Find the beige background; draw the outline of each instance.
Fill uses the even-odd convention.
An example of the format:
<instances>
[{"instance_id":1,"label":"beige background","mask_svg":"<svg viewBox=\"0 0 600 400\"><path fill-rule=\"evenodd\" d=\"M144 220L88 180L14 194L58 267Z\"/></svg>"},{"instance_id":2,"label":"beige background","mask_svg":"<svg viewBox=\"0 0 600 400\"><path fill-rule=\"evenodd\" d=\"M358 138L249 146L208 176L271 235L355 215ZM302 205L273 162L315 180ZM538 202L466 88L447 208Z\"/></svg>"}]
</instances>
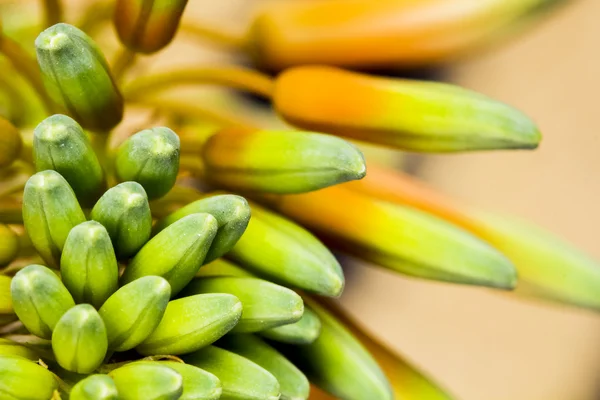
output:
<instances>
[{"instance_id":1,"label":"beige background","mask_svg":"<svg viewBox=\"0 0 600 400\"><path fill-rule=\"evenodd\" d=\"M427 157L421 171L423 177L445 192L476 205L525 217L563 236L600 260L596 231L600 223L600 179L595 178L600 162L596 156L600 145L600 112L597 97L600 92L599 22L600 0L580 0L562 10L543 24L501 47L463 62L450 71L454 81L520 107L538 121L545 135L541 148L534 152L433 156ZM343 297L345 306L369 325L387 342L433 375L463 400L592 400L600 397L600 316L587 312L524 302L483 290L407 279L378 269L360 267L351 269L352 280ZM210 22L240 29L236 21L248 15L252 0L190 0L189 14ZM209 48L199 53L214 56L219 53ZM72 0L71 5L85 5L88 1ZM1 0L4 4L18 0Z\"/></svg>"}]
</instances>

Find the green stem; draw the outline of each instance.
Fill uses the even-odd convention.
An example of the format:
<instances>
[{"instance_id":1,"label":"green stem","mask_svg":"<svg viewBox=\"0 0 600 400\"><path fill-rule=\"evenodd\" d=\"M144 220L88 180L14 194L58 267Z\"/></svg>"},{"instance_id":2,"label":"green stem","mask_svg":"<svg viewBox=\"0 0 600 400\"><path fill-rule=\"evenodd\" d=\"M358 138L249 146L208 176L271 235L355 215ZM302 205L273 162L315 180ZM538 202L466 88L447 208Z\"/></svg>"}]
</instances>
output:
<instances>
[{"instance_id":1,"label":"green stem","mask_svg":"<svg viewBox=\"0 0 600 400\"><path fill-rule=\"evenodd\" d=\"M181 31L189 34L202 40L207 40L220 46L232 50L244 50L248 44L247 38L242 34L238 34L234 32L222 30L213 26L209 26L196 23L191 23L187 22L182 24Z\"/></svg>"},{"instance_id":2,"label":"green stem","mask_svg":"<svg viewBox=\"0 0 600 400\"><path fill-rule=\"evenodd\" d=\"M123 48L120 52L116 57L113 63L111 70L113 77L116 82L121 82L123 78L129 69L130 69L135 65L137 58L137 54L131 50L127 48Z\"/></svg>"},{"instance_id":3,"label":"green stem","mask_svg":"<svg viewBox=\"0 0 600 400\"><path fill-rule=\"evenodd\" d=\"M44 106L49 113L53 113L57 108L53 101L49 97L42 80L37 64L18 43L5 36L0 36L0 52L6 56L13 66L29 83L35 90L40 97Z\"/></svg>"},{"instance_id":4,"label":"green stem","mask_svg":"<svg viewBox=\"0 0 600 400\"><path fill-rule=\"evenodd\" d=\"M60 0L44 0L44 9L45 23L45 27L49 27L55 24L63 21L63 8Z\"/></svg>"},{"instance_id":5,"label":"green stem","mask_svg":"<svg viewBox=\"0 0 600 400\"><path fill-rule=\"evenodd\" d=\"M193 69L189 68L174 71L170 71L148 76L135 80L129 84L123 89L123 93L126 100L132 101L172 87L177 85L198 84L212 84L231 87L247 91L271 99L274 88L274 82L269 76L254 70L236 66L226 65L228 66L222 66L198 68Z\"/></svg>"}]
</instances>

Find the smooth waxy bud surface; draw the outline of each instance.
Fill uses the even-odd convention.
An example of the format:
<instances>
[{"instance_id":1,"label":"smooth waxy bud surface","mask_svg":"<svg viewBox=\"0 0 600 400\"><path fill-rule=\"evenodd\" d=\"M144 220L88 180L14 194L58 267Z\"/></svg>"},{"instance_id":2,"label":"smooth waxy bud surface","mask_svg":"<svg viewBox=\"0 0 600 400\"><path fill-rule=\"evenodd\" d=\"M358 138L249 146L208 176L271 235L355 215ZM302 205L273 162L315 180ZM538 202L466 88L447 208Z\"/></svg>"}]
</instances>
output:
<instances>
[{"instance_id":1,"label":"smooth waxy bud surface","mask_svg":"<svg viewBox=\"0 0 600 400\"><path fill-rule=\"evenodd\" d=\"M91 218L104 226L108 232L118 259L123 259L134 255L150 238L152 227L152 217L146 193L142 186L136 182L124 182L113 187L104 193L94 206L91 212Z\"/></svg>"},{"instance_id":2,"label":"smooth waxy bud surface","mask_svg":"<svg viewBox=\"0 0 600 400\"><path fill-rule=\"evenodd\" d=\"M18 272L12 280L10 289L14 310L19 319L32 334L43 338L50 339L55 326L64 314L75 305L73 298L56 274L46 267L39 265L29 265Z\"/></svg>"},{"instance_id":3,"label":"smooth waxy bud surface","mask_svg":"<svg viewBox=\"0 0 600 400\"><path fill-rule=\"evenodd\" d=\"M171 129L164 127L143 130L133 135L118 147L115 163L115 171L120 181L135 181L141 184L145 190L149 199L155 199L163 196L174 186L179 168L180 144L178 136Z\"/></svg>"}]
</instances>

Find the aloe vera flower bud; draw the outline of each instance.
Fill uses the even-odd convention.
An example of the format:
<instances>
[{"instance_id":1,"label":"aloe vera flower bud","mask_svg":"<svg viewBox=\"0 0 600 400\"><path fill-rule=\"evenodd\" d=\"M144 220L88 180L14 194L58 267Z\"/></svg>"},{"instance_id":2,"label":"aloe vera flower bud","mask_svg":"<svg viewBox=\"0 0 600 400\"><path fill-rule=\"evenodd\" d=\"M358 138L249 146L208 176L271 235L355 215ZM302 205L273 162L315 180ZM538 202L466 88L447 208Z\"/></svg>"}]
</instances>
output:
<instances>
[{"instance_id":1,"label":"aloe vera flower bud","mask_svg":"<svg viewBox=\"0 0 600 400\"><path fill-rule=\"evenodd\" d=\"M103 320L95 309L90 304L80 304L67 311L58 322L52 334L52 347L56 360L61 367L69 371L84 374L89 374L101 365L106 355L108 345L106 329Z\"/></svg>"},{"instance_id":2,"label":"aloe vera flower bud","mask_svg":"<svg viewBox=\"0 0 600 400\"><path fill-rule=\"evenodd\" d=\"M16 356L24 358L31 361L36 361L40 359L40 356L32 349L8 339L0 338L0 357L5 356Z\"/></svg>"},{"instance_id":3,"label":"aloe vera flower bud","mask_svg":"<svg viewBox=\"0 0 600 400\"><path fill-rule=\"evenodd\" d=\"M274 105L278 113L288 122L303 129L310 129L411 151L448 152L499 149L531 149L537 147L542 136L533 121L519 110L475 92L444 83L380 78L325 66L302 66L286 70L277 78L274 93Z\"/></svg>"},{"instance_id":4,"label":"aloe vera flower bud","mask_svg":"<svg viewBox=\"0 0 600 400\"><path fill-rule=\"evenodd\" d=\"M124 182L113 187L104 193L94 206L91 212L91 219L99 222L105 227L111 239L117 258L124 259L134 255L150 238L152 227L152 216L146 193L142 186L136 182Z\"/></svg>"},{"instance_id":5,"label":"aloe vera flower bud","mask_svg":"<svg viewBox=\"0 0 600 400\"><path fill-rule=\"evenodd\" d=\"M146 363L130 363L111 371L109 375L113 380L117 388L120 400L178 400L183 392L183 377L173 369L158 363L154 365L150 365Z\"/></svg>"},{"instance_id":6,"label":"aloe vera flower bud","mask_svg":"<svg viewBox=\"0 0 600 400\"><path fill-rule=\"evenodd\" d=\"M241 318L237 325L233 328L232 332L256 332L298 321L302 316L304 308L302 298L292 290L261 279L240 277L223 277L205 277L194 279L185 289L182 293L183 296L189 295L211 293L228 293L234 295L241 301L243 309Z\"/></svg>"},{"instance_id":7,"label":"aloe vera flower bud","mask_svg":"<svg viewBox=\"0 0 600 400\"><path fill-rule=\"evenodd\" d=\"M87 377L74 385L69 395L69 400L119 400L119 395L116 386L112 379L108 375L96 374Z\"/></svg>"},{"instance_id":8,"label":"aloe vera flower bud","mask_svg":"<svg viewBox=\"0 0 600 400\"><path fill-rule=\"evenodd\" d=\"M115 28L122 43L131 50L143 53L154 53L168 45L175 35L183 12L188 0L117 0L114 15Z\"/></svg>"},{"instance_id":9,"label":"aloe vera flower bud","mask_svg":"<svg viewBox=\"0 0 600 400\"><path fill-rule=\"evenodd\" d=\"M138 361L134 364L155 365L159 365L168 367L174 370L181 375L183 382L183 392L181 396L178 400L217 400L221 398L222 390L220 381L215 375L192 365L174 361Z\"/></svg>"},{"instance_id":10,"label":"aloe vera flower bud","mask_svg":"<svg viewBox=\"0 0 600 400\"><path fill-rule=\"evenodd\" d=\"M51 372L45 368L27 359L17 356L8 356L0 355L0 392L3 398L14 400L47 400L52 398L53 394L58 387L58 382Z\"/></svg>"},{"instance_id":11,"label":"aloe vera flower bud","mask_svg":"<svg viewBox=\"0 0 600 400\"><path fill-rule=\"evenodd\" d=\"M64 284L72 295L76 303L88 303L98 308L118 289L118 265L109 236L105 228L99 223L95 221L86 221L74 227L67 237L61 258L61 276Z\"/></svg>"},{"instance_id":12,"label":"aloe vera flower bud","mask_svg":"<svg viewBox=\"0 0 600 400\"><path fill-rule=\"evenodd\" d=\"M72 228L86 220L83 212L72 189L64 178L58 173L51 170L35 173L27 182L24 190L22 211L24 225L34 247L49 266L58 267L60 258L67 236Z\"/></svg>"},{"instance_id":13,"label":"aloe vera flower bud","mask_svg":"<svg viewBox=\"0 0 600 400\"><path fill-rule=\"evenodd\" d=\"M22 139L19 131L9 121L2 117L0 117L0 168L7 167L18 158L22 147Z\"/></svg>"},{"instance_id":14,"label":"aloe vera flower bud","mask_svg":"<svg viewBox=\"0 0 600 400\"><path fill-rule=\"evenodd\" d=\"M4 275L0 275L0 317L8 317L14 313L14 311L12 303L12 299L10 293L10 289L12 278Z\"/></svg>"},{"instance_id":15,"label":"aloe vera flower bud","mask_svg":"<svg viewBox=\"0 0 600 400\"><path fill-rule=\"evenodd\" d=\"M291 221L286 219L251 202L252 217L244 234L227 256L249 270L277 283L323 295L335 297L341 295L344 285L344 276L340 265L333 255L313 234Z\"/></svg>"},{"instance_id":16,"label":"aloe vera flower bud","mask_svg":"<svg viewBox=\"0 0 600 400\"><path fill-rule=\"evenodd\" d=\"M59 23L43 31L37 38L35 42L37 58L44 82L52 98L58 103L62 104L71 116L86 129L105 132L111 129L121 121L123 114L123 99L114 81L105 58L98 46L89 36L76 27L63 23Z\"/></svg>"},{"instance_id":17,"label":"aloe vera flower bud","mask_svg":"<svg viewBox=\"0 0 600 400\"><path fill-rule=\"evenodd\" d=\"M302 372L282 355L277 351L262 340L254 335L244 334L235 334L233 335L228 335L219 341L217 345L235 353L257 364L269 372L276 378L280 385L281 396L280 399L295 400L308 399L310 388L309 382Z\"/></svg>"},{"instance_id":18,"label":"aloe vera flower bud","mask_svg":"<svg viewBox=\"0 0 600 400\"><path fill-rule=\"evenodd\" d=\"M280 398L280 386L278 381L272 374L262 367L246 358L224 349L214 346L209 346L191 354L184 356L183 359L186 363L193 365L216 375L222 383L222 398L230 400L275 400Z\"/></svg>"},{"instance_id":19,"label":"aloe vera flower bud","mask_svg":"<svg viewBox=\"0 0 600 400\"><path fill-rule=\"evenodd\" d=\"M180 144L178 136L171 129L164 127L142 130L130 137L118 147L115 163L116 174L120 181L135 181L141 184L145 190L149 199L155 199L163 196L174 186L179 168Z\"/></svg>"},{"instance_id":20,"label":"aloe vera flower bud","mask_svg":"<svg viewBox=\"0 0 600 400\"><path fill-rule=\"evenodd\" d=\"M231 330L239 321L242 311L242 305L239 299L232 294L201 294L170 301L159 325L136 349L139 353L146 355L159 354L170 354L175 355L193 352L214 342Z\"/></svg>"},{"instance_id":21,"label":"aloe vera flower bud","mask_svg":"<svg viewBox=\"0 0 600 400\"><path fill-rule=\"evenodd\" d=\"M155 231L160 231L182 218L193 213L206 213L210 214L216 218L218 225L218 230L216 235L204 260L205 265L206 264L224 255L234 246L245 231L250 218L250 208L246 199L240 196L226 194L224 195L214 195L192 202L159 221L155 226Z\"/></svg>"},{"instance_id":22,"label":"aloe vera flower bud","mask_svg":"<svg viewBox=\"0 0 600 400\"><path fill-rule=\"evenodd\" d=\"M55 170L65 178L75 193L79 201L86 204L91 204L98 198L105 187L104 172L87 136L79 124L68 116L57 114L43 120L34 130L33 147L33 157L37 171L50 170Z\"/></svg>"},{"instance_id":23,"label":"aloe vera flower bud","mask_svg":"<svg viewBox=\"0 0 600 400\"><path fill-rule=\"evenodd\" d=\"M124 351L134 348L148 337L160 323L170 298L171 291L168 283L165 279L155 276L146 276L138 279L120 288L108 298L98 311L104 322L107 332L109 349L117 351Z\"/></svg>"},{"instance_id":24,"label":"aloe vera flower bud","mask_svg":"<svg viewBox=\"0 0 600 400\"><path fill-rule=\"evenodd\" d=\"M33 264L21 269L12 279L10 291L15 312L26 328L33 334L43 338L50 339L57 323L66 311L76 305L72 296L55 273L47 267Z\"/></svg>"},{"instance_id":25,"label":"aloe vera flower bud","mask_svg":"<svg viewBox=\"0 0 600 400\"><path fill-rule=\"evenodd\" d=\"M319 335L321 330L321 322L315 312L313 311L305 304L304 307L304 311L301 319L296 322L261 331L259 334L263 337L272 340L285 343L302 345L300 344L309 344L315 341Z\"/></svg>"},{"instance_id":26,"label":"aloe vera flower bud","mask_svg":"<svg viewBox=\"0 0 600 400\"><path fill-rule=\"evenodd\" d=\"M362 179L367 172L364 157L358 148L344 140L334 136L310 132L284 131L270 131L262 130L250 132L228 129L213 135L204 146L202 154L205 164L207 177L221 185L234 189L284 194L308 192L352 180Z\"/></svg>"},{"instance_id":27,"label":"aloe vera flower bud","mask_svg":"<svg viewBox=\"0 0 600 400\"><path fill-rule=\"evenodd\" d=\"M19 240L17 234L8 226L0 223L0 266L8 264L16 258L18 254L20 245Z\"/></svg>"},{"instance_id":28,"label":"aloe vera flower bud","mask_svg":"<svg viewBox=\"0 0 600 400\"><path fill-rule=\"evenodd\" d=\"M183 289L192 279L201 266L215 236L218 229L218 224L215 218L209 214L191 214L177 221L159 233L143 246L127 266L121 279L121 283L129 283L141 277L151 275L160 276L166 279L171 287L171 297Z\"/></svg>"}]
</instances>

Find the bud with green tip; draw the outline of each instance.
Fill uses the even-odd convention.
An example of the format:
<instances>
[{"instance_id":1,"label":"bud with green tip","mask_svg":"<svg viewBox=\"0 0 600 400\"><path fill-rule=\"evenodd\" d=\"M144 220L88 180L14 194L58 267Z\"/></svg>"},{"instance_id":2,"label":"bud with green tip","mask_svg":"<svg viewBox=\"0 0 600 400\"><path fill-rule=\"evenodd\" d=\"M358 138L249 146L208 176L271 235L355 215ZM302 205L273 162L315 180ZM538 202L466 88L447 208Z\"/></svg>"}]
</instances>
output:
<instances>
[{"instance_id":1,"label":"bud with green tip","mask_svg":"<svg viewBox=\"0 0 600 400\"><path fill-rule=\"evenodd\" d=\"M118 0L115 6L114 21L119 38L124 45L131 50L143 53L154 53L165 47L171 42L177 31L181 17L188 0Z\"/></svg>"},{"instance_id":2,"label":"bud with green tip","mask_svg":"<svg viewBox=\"0 0 600 400\"><path fill-rule=\"evenodd\" d=\"M52 347L56 360L61 367L69 371L84 374L89 374L101 365L106 355L108 346L106 329L103 320L95 309L90 304L80 304L67 311L57 323L52 334Z\"/></svg>"},{"instance_id":3,"label":"bud with green tip","mask_svg":"<svg viewBox=\"0 0 600 400\"><path fill-rule=\"evenodd\" d=\"M183 379L181 375L174 370L158 363L154 365L149 365L145 363L131 363L113 370L109 374L117 388L120 400L178 400L183 392Z\"/></svg>"},{"instance_id":4,"label":"bud with green tip","mask_svg":"<svg viewBox=\"0 0 600 400\"><path fill-rule=\"evenodd\" d=\"M22 211L24 225L34 247L49 266L58 267L60 258L67 236L73 227L85 221L85 216L79 204L73 191L65 179L58 173L51 170L35 173L27 182L24 190Z\"/></svg>"},{"instance_id":5,"label":"bud with green tip","mask_svg":"<svg viewBox=\"0 0 600 400\"><path fill-rule=\"evenodd\" d=\"M16 356L24 358L32 361L36 361L40 359L40 355L35 351L23 345L7 339L0 338L0 356Z\"/></svg>"},{"instance_id":6,"label":"bud with green tip","mask_svg":"<svg viewBox=\"0 0 600 400\"><path fill-rule=\"evenodd\" d=\"M86 221L73 228L67 237L61 258L61 276L64 284L72 295L76 303L89 303L98 309L118 287L118 266L110 238L105 228L99 223L95 221Z\"/></svg>"},{"instance_id":7,"label":"bud with green tip","mask_svg":"<svg viewBox=\"0 0 600 400\"><path fill-rule=\"evenodd\" d=\"M280 342L292 344L309 344L315 341L319 336L321 329L321 322L318 316L305 303L304 312L300 320L294 323L289 324L269 329L260 332L261 337Z\"/></svg>"},{"instance_id":8,"label":"bud with green tip","mask_svg":"<svg viewBox=\"0 0 600 400\"><path fill-rule=\"evenodd\" d=\"M155 229L158 231L162 230L176 221L192 213L208 213L215 217L218 223L218 231L205 258L204 263L208 263L222 256L230 250L237 242L244 232L248 224L250 217L250 208L247 201L241 196L225 194L226 195L214 195L192 202L176 211L163 219L156 224Z\"/></svg>"},{"instance_id":9,"label":"bud with green tip","mask_svg":"<svg viewBox=\"0 0 600 400\"><path fill-rule=\"evenodd\" d=\"M301 371L277 351L262 340L254 335L244 334L235 334L233 335L228 335L220 340L217 345L244 357L262 367L269 372L276 378L280 385L281 395L280 400L296 400L307 399L309 396L310 385L308 380Z\"/></svg>"},{"instance_id":10,"label":"bud with green tip","mask_svg":"<svg viewBox=\"0 0 600 400\"><path fill-rule=\"evenodd\" d=\"M9 277L4 275L0 275L0 317L6 317L14 315L14 311L10 292L11 282L12 279Z\"/></svg>"},{"instance_id":11,"label":"bud with green tip","mask_svg":"<svg viewBox=\"0 0 600 400\"><path fill-rule=\"evenodd\" d=\"M75 305L73 298L56 274L46 267L34 264L24 268L15 275L11 283L11 295L15 312L26 328L34 335L47 339L51 338L54 328L64 313Z\"/></svg>"},{"instance_id":12,"label":"bud with green tip","mask_svg":"<svg viewBox=\"0 0 600 400\"><path fill-rule=\"evenodd\" d=\"M366 172L365 160L360 150L349 142L334 136L310 132L280 131L270 131L262 130L250 132L229 129L212 136L203 148L202 156L206 167L206 176L220 185L234 189L283 194L308 192L352 180L364 178Z\"/></svg>"},{"instance_id":13,"label":"bud with green tip","mask_svg":"<svg viewBox=\"0 0 600 400\"><path fill-rule=\"evenodd\" d=\"M205 348L183 357L185 362L198 367L216 375L222 383L222 398L230 400L275 400L280 398L280 384L272 374L262 367L246 358L229 351L213 346L209 346Z\"/></svg>"},{"instance_id":14,"label":"bud with green tip","mask_svg":"<svg viewBox=\"0 0 600 400\"><path fill-rule=\"evenodd\" d=\"M44 82L53 99L58 103L62 104L69 114L74 118L86 129L105 132L111 129L121 121L123 114L123 99L114 81L106 60L100 49L92 39L82 31L75 27L64 23L59 23L43 31L37 38L35 42L37 58Z\"/></svg>"},{"instance_id":15,"label":"bud with green tip","mask_svg":"<svg viewBox=\"0 0 600 400\"><path fill-rule=\"evenodd\" d=\"M142 247L127 267L121 279L121 283L128 283L143 276L154 275L164 277L169 283L171 287L171 295L174 296L190 282L202 264L218 229L218 224L215 218L209 214L191 214L177 221L159 233Z\"/></svg>"},{"instance_id":16,"label":"bud with green tip","mask_svg":"<svg viewBox=\"0 0 600 400\"><path fill-rule=\"evenodd\" d=\"M134 364L156 365L160 365L168 367L174 370L182 376L183 382L183 392L181 396L178 400L216 400L220 398L222 393L221 383L215 375L192 365L174 361L138 361Z\"/></svg>"},{"instance_id":17,"label":"bud with green tip","mask_svg":"<svg viewBox=\"0 0 600 400\"><path fill-rule=\"evenodd\" d=\"M124 351L134 348L150 335L160 323L168 304L171 292L169 284L165 279L155 276L148 276L136 280L122 287L109 297L98 311L105 324L107 332L109 349L117 351Z\"/></svg>"},{"instance_id":18,"label":"bud with green tip","mask_svg":"<svg viewBox=\"0 0 600 400\"><path fill-rule=\"evenodd\" d=\"M98 374L88 376L88 377L78 382L72 389L69 395L69 400L119 400L119 395L116 386L112 379L108 375Z\"/></svg>"},{"instance_id":19,"label":"bud with green tip","mask_svg":"<svg viewBox=\"0 0 600 400\"><path fill-rule=\"evenodd\" d=\"M196 275L199 278L203 277L220 276L226 276L249 277L256 277L253 274L245 270L231 262L223 258L219 258L210 263L205 265L200 269Z\"/></svg>"},{"instance_id":20,"label":"bud with green tip","mask_svg":"<svg viewBox=\"0 0 600 400\"><path fill-rule=\"evenodd\" d=\"M17 257L19 250L20 245L19 240L17 235L11 228L4 224L0 224L0 266L6 265L13 261Z\"/></svg>"},{"instance_id":21,"label":"bud with green tip","mask_svg":"<svg viewBox=\"0 0 600 400\"><path fill-rule=\"evenodd\" d=\"M232 329L239 320L242 312L242 305L239 299L229 294L204 294L187 297L169 302L163 318L158 326L142 344L136 348L138 352L145 355L160 354L170 354L175 355L193 352L216 341Z\"/></svg>"},{"instance_id":22,"label":"bud with green tip","mask_svg":"<svg viewBox=\"0 0 600 400\"><path fill-rule=\"evenodd\" d=\"M37 364L22 357L16 356L6 356L0 355L0 394L2 394L2 398L13 400L47 400L52 398L53 394L58 387L58 382L52 373L45 368Z\"/></svg>"},{"instance_id":23,"label":"bud with green tip","mask_svg":"<svg viewBox=\"0 0 600 400\"><path fill-rule=\"evenodd\" d=\"M124 182L113 187L104 193L92 209L90 217L104 226L108 232L118 259L123 259L133 256L150 238L152 227L152 217L146 193L142 186L136 182Z\"/></svg>"},{"instance_id":24,"label":"bud with green tip","mask_svg":"<svg viewBox=\"0 0 600 400\"><path fill-rule=\"evenodd\" d=\"M79 124L68 116L57 114L43 120L34 130L33 143L33 157L37 171L50 170L55 170L65 178L81 203L90 204L98 198L105 187L104 172L88 138Z\"/></svg>"},{"instance_id":25,"label":"bud with green tip","mask_svg":"<svg viewBox=\"0 0 600 400\"><path fill-rule=\"evenodd\" d=\"M283 285L298 288L326 296L336 297L342 294L344 284L344 276L340 265L328 249L315 237L309 232L300 226L251 202L252 217L244 234L227 256L251 271Z\"/></svg>"},{"instance_id":26,"label":"bud with green tip","mask_svg":"<svg viewBox=\"0 0 600 400\"><path fill-rule=\"evenodd\" d=\"M171 129L164 127L151 128L136 133L119 146L115 161L115 168L117 176L120 181L136 181L144 187L149 199L155 199L163 196L174 186L179 168L180 144L178 136Z\"/></svg>"},{"instance_id":27,"label":"bud with green tip","mask_svg":"<svg viewBox=\"0 0 600 400\"><path fill-rule=\"evenodd\" d=\"M22 146L22 139L19 131L13 124L3 117L0 117L0 169L8 166L19 157Z\"/></svg>"},{"instance_id":28,"label":"bud with green tip","mask_svg":"<svg viewBox=\"0 0 600 400\"><path fill-rule=\"evenodd\" d=\"M298 321L302 316L304 308L302 298L292 290L261 279L237 277L205 277L196 279L189 284L182 293L183 296L189 295L211 293L228 293L234 295L241 301L243 307L242 316L232 332L256 332Z\"/></svg>"}]
</instances>

